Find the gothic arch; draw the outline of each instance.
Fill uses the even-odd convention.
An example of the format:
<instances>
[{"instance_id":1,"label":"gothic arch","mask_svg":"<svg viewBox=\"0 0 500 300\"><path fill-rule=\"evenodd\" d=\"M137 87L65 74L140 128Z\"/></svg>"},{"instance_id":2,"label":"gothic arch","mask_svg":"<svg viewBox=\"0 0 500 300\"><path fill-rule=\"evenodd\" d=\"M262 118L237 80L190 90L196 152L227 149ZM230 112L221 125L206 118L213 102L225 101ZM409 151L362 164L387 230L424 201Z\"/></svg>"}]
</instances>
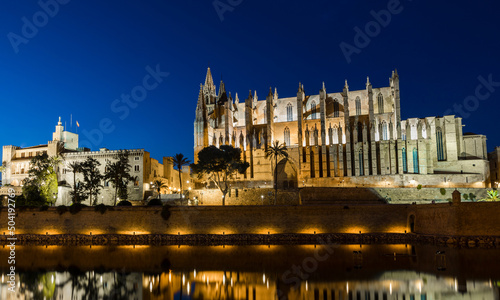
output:
<instances>
[{"instance_id":1,"label":"gothic arch","mask_svg":"<svg viewBox=\"0 0 500 300\"><path fill-rule=\"evenodd\" d=\"M278 164L277 169L278 188L290 188L297 187L297 170L289 159L282 159Z\"/></svg>"}]
</instances>

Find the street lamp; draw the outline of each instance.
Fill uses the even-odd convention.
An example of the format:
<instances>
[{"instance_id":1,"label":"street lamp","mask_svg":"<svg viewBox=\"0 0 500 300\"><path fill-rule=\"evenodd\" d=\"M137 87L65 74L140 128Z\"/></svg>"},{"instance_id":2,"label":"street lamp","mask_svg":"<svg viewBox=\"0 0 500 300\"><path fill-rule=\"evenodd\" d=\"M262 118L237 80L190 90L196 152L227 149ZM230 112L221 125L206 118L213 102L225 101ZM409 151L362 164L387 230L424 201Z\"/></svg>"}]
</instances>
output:
<instances>
[{"instance_id":1,"label":"street lamp","mask_svg":"<svg viewBox=\"0 0 500 300\"><path fill-rule=\"evenodd\" d=\"M261 195L261 200L263 206L263 203L264 195Z\"/></svg>"}]
</instances>

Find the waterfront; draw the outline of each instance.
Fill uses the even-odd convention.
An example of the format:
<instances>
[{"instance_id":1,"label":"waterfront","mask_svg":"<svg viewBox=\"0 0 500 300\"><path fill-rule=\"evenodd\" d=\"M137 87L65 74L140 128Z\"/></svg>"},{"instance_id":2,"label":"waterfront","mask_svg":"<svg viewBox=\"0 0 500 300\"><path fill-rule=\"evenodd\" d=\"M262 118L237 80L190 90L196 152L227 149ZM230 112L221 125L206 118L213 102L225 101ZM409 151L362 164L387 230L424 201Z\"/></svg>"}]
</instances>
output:
<instances>
[{"instance_id":1,"label":"waterfront","mask_svg":"<svg viewBox=\"0 0 500 300\"><path fill-rule=\"evenodd\" d=\"M2 272L1 299L78 299L155 299L287 299L337 299L499 299L498 281L500 277L500 250L496 248L455 248L443 246L398 244L390 245L319 245L190 246L22 246L16 247L16 281L21 285L16 294L8 293L6 281L8 248L0 248L0 264Z\"/></svg>"}]
</instances>

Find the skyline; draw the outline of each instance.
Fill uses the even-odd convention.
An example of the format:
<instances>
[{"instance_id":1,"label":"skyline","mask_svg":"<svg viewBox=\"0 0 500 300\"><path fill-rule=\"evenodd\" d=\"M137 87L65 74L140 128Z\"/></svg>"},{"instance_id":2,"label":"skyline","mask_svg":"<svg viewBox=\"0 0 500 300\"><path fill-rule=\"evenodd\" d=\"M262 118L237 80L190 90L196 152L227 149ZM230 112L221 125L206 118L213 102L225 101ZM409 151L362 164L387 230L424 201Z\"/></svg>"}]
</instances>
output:
<instances>
[{"instance_id":1,"label":"skyline","mask_svg":"<svg viewBox=\"0 0 500 300\"><path fill-rule=\"evenodd\" d=\"M231 7L228 1L167 3L153 0L142 3L112 3L42 0L43 6L32 0L30 4L6 3L0 13L4 22L1 49L3 60L0 76L3 84L0 94L4 107L3 130L0 134L2 145L32 146L47 143L60 115L69 127L70 115L80 123L80 140L84 141L84 131L93 132L101 127L102 141L91 145L93 151L103 147L114 150L144 148L156 159L181 153L193 160L193 124L200 83L204 82L206 71L209 65L218 88L222 76L228 91L244 100L250 90L256 90L260 100L264 99L270 86L277 89L280 98L295 96L299 81L303 83L307 94L317 94L324 80L328 93L341 91L346 78L351 90L363 89L368 75L374 87L388 86L391 71L397 68L401 79L401 118L439 116L450 110L455 115L463 114L464 131L487 135L489 151L500 144L500 136L491 117L491 111L498 110L500 94L496 89L500 80L498 52L500 41L493 38L500 24L495 15L500 5L493 1L482 1L471 7L463 0L452 6L440 3L409 1L363 1L332 4L322 0L304 7L298 2L265 3L261 2L234 1ZM135 91L136 96L144 90L148 94L138 102L125 99ZM35 26L30 38L22 30L29 23Z\"/></svg>"}]
</instances>

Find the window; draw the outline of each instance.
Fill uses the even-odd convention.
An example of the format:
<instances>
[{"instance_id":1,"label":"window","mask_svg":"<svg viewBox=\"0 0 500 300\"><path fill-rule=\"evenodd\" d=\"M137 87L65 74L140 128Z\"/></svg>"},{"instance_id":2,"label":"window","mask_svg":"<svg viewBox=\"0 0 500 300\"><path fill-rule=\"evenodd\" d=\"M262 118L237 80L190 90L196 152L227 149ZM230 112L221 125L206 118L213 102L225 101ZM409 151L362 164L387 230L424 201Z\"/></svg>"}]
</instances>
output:
<instances>
[{"instance_id":1,"label":"window","mask_svg":"<svg viewBox=\"0 0 500 300\"><path fill-rule=\"evenodd\" d=\"M406 150L403 146L402 151L402 158L403 172L407 173L407 155Z\"/></svg>"},{"instance_id":2,"label":"window","mask_svg":"<svg viewBox=\"0 0 500 300\"><path fill-rule=\"evenodd\" d=\"M316 111L316 105L315 101L312 101L311 104L311 119L315 119L317 118Z\"/></svg>"},{"instance_id":3,"label":"window","mask_svg":"<svg viewBox=\"0 0 500 300\"><path fill-rule=\"evenodd\" d=\"M379 93L378 98L378 106L379 114L385 113L384 112L384 101L383 97L381 93Z\"/></svg>"},{"instance_id":4,"label":"window","mask_svg":"<svg viewBox=\"0 0 500 300\"><path fill-rule=\"evenodd\" d=\"M382 124L382 140L388 140L387 124L385 121Z\"/></svg>"},{"instance_id":5,"label":"window","mask_svg":"<svg viewBox=\"0 0 500 300\"><path fill-rule=\"evenodd\" d=\"M134 170L136 171L134 172L139 172L140 170L140 166L139 165L135 165Z\"/></svg>"},{"instance_id":6,"label":"window","mask_svg":"<svg viewBox=\"0 0 500 300\"><path fill-rule=\"evenodd\" d=\"M337 99L335 99L334 102L334 117L339 117L339 103Z\"/></svg>"},{"instance_id":7,"label":"window","mask_svg":"<svg viewBox=\"0 0 500 300\"><path fill-rule=\"evenodd\" d=\"M333 129L333 144L339 144L338 135L338 129L339 128L335 127Z\"/></svg>"},{"instance_id":8,"label":"window","mask_svg":"<svg viewBox=\"0 0 500 300\"><path fill-rule=\"evenodd\" d=\"M363 161L364 163L363 158L363 152L361 149L359 152L359 162L360 176L363 176L364 174Z\"/></svg>"},{"instance_id":9,"label":"window","mask_svg":"<svg viewBox=\"0 0 500 300\"><path fill-rule=\"evenodd\" d=\"M286 146L290 146L291 145L290 142L290 131L288 127L286 127L284 131L284 141Z\"/></svg>"},{"instance_id":10,"label":"window","mask_svg":"<svg viewBox=\"0 0 500 300\"><path fill-rule=\"evenodd\" d=\"M134 157L135 162L136 161L139 161L141 159L138 157Z\"/></svg>"},{"instance_id":11,"label":"window","mask_svg":"<svg viewBox=\"0 0 500 300\"><path fill-rule=\"evenodd\" d=\"M361 102L359 97L357 97L355 101L356 115L359 115L357 116L361 115Z\"/></svg>"},{"instance_id":12,"label":"window","mask_svg":"<svg viewBox=\"0 0 500 300\"><path fill-rule=\"evenodd\" d=\"M288 122L293 121L293 107L291 103L288 103L286 109L287 116L287 120Z\"/></svg>"},{"instance_id":13,"label":"window","mask_svg":"<svg viewBox=\"0 0 500 300\"><path fill-rule=\"evenodd\" d=\"M402 140L406 140L406 132L403 131L402 134Z\"/></svg>"},{"instance_id":14,"label":"window","mask_svg":"<svg viewBox=\"0 0 500 300\"><path fill-rule=\"evenodd\" d=\"M238 189L235 189L235 197L238 197L239 194Z\"/></svg>"},{"instance_id":15,"label":"window","mask_svg":"<svg viewBox=\"0 0 500 300\"><path fill-rule=\"evenodd\" d=\"M134 186L137 186L135 187L139 186L139 181L136 179L134 182Z\"/></svg>"},{"instance_id":16,"label":"window","mask_svg":"<svg viewBox=\"0 0 500 300\"><path fill-rule=\"evenodd\" d=\"M414 173L419 173L418 155L418 152L416 148L413 148L413 161Z\"/></svg>"},{"instance_id":17,"label":"window","mask_svg":"<svg viewBox=\"0 0 500 300\"><path fill-rule=\"evenodd\" d=\"M109 187L109 181L104 181L104 187Z\"/></svg>"},{"instance_id":18,"label":"window","mask_svg":"<svg viewBox=\"0 0 500 300\"><path fill-rule=\"evenodd\" d=\"M437 157L438 161L443 161L445 160L444 155L443 139L442 134L442 129L439 127L437 127L436 130L436 141L437 153Z\"/></svg>"},{"instance_id":19,"label":"window","mask_svg":"<svg viewBox=\"0 0 500 300\"><path fill-rule=\"evenodd\" d=\"M25 153L21 153L21 158L24 158L25 157Z\"/></svg>"}]
</instances>

